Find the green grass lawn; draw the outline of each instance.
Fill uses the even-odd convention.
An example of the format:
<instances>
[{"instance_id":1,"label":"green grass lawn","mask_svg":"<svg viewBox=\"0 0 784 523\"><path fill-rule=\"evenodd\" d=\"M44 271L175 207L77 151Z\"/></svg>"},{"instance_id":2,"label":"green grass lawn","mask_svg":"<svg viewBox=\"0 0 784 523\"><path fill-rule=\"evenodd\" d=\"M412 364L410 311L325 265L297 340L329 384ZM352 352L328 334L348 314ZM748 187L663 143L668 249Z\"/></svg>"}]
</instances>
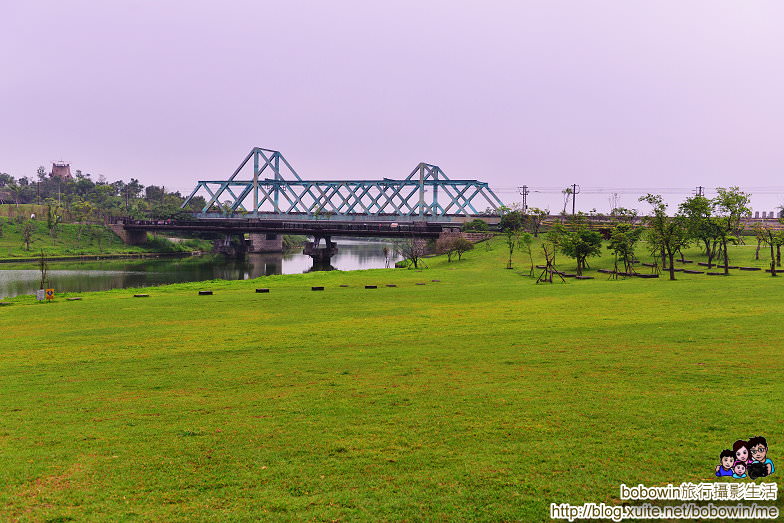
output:
<instances>
[{"instance_id":1,"label":"green grass lawn","mask_svg":"<svg viewBox=\"0 0 784 523\"><path fill-rule=\"evenodd\" d=\"M43 250L47 257L62 257L82 255L128 254L150 252L168 252L206 250L211 249L211 242L202 240L186 240L180 243L174 243L163 237L150 238L147 244L140 246L126 245L107 227L100 225L59 224L54 237L47 228L46 217L33 220L34 228L29 251L23 240L22 231L23 223L13 219L0 217L0 259L14 259L37 258Z\"/></svg>"},{"instance_id":2,"label":"green grass lawn","mask_svg":"<svg viewBox=\"0 0 784 523\"><path fill-rule=\"evenodd\" d=\"M206 282L147 289L150 298L133 298L134 291L122 290L82 295L84 300L37 304L29 297L14 298L0 312L0 514L4 519L159 520L315 519L320 520L548 520L550 503L619 502L618 485L713 481L719 452L737 439L766 435L779 480L784 463L783 352L784 277L734 271L730 278L678 274L678 281L631 279L612 281L602 274L593 280L538 286L520 270L505 270L506 251L499 239L486 247L480 244L459 263L432 258L423 272L400 269L275 276L244 282ZM753 247L733 247L731 263L767 265L753 260ZM593 269L612 265L607 256L591 262ZM270 294L255 294L255 287L270 287ZM561 258L561 268L571 270L574 263ZM213 296L197 296L199 289L214 290Z\"/></svg>"}]
</instances>

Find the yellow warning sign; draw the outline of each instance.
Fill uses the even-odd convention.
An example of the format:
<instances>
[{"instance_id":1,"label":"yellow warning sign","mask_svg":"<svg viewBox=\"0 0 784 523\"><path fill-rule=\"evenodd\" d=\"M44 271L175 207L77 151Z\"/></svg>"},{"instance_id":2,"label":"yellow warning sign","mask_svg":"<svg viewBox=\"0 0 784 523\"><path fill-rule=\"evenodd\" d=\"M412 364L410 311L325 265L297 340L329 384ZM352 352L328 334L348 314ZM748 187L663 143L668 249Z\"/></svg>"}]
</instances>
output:
<instances>
[{"instance_id":1,"label":"yellow warning sign","mask_svg":"<svg viewBox=\"0 0 784 523\"><path fill-rule=\"evenodd\" d=\"M55 290L53 289L46 289L45 294L45 298L48 300L52 300L54 297Z\"/></svg>"}]
</instances>

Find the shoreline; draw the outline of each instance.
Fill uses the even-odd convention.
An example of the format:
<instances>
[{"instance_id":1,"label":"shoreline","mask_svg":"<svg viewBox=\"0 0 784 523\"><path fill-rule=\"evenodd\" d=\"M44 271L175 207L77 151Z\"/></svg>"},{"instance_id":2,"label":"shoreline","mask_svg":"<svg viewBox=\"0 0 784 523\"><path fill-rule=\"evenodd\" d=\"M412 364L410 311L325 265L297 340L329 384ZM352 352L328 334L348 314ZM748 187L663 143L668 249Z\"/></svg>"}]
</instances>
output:
<instances>
[{"instance_id":1,"label":"shoreline","mask_svg":"<svg viewBox=\"0 0 784 523\"><path fill-rule=\"evenodd\" d=\"M148 258L173 257L174 258L181 257L181 258L204 255L204 251L184 251L180 252L150 253L127 253L109 254L87 255L51 256L45 256L46 262L69 261L95 261L107 259L125 259ZM40 261L40 257L30 258L0 258L0 264L25 263L34 263Z\"/></svg>"}]
</instances>

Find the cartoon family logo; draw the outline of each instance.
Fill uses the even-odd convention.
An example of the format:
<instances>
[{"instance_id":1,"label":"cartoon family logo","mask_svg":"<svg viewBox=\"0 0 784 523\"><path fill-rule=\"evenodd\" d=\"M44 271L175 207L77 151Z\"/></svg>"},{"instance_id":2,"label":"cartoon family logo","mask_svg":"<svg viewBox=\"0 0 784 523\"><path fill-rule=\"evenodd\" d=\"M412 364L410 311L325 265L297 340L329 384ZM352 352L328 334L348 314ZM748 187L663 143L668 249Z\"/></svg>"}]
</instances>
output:
<instances>
[{"instance_id":1,"label":"cartoon family logo","mask_svg":"<svg viewBox=\"0 0 784 523\"><path fill-rule=\"evenodd\" d=\"M764 437L759 436L748 439L748 441L742 440L735 441L732 450L726 449L721 452L719 457L720 463L716 468L715 475L719 477L728 476L738 479L746 478L755 479L773 474L775 470L772 460L767 457L768 445Z\"/></svg>"}]
</instances>

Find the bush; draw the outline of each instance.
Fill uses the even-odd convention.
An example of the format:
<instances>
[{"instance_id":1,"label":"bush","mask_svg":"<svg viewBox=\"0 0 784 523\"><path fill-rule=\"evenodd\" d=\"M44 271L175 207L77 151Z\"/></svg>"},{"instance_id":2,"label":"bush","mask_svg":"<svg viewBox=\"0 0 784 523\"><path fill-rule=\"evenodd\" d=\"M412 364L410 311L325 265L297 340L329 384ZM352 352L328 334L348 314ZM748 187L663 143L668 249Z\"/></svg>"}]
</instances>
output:
<instances>
[{"instance_id":1,"label":"bush","mask_svg":"<svg viewBox=\"0 0 784 523\"><path fill-rule=\"evenodd\" d=\"M475 219L468 222L465 222L462 227L462 230L468 232L470 231L483 232L489 231L489 225L484 221L480 219Z\"/></svg>"}]
</instances>

